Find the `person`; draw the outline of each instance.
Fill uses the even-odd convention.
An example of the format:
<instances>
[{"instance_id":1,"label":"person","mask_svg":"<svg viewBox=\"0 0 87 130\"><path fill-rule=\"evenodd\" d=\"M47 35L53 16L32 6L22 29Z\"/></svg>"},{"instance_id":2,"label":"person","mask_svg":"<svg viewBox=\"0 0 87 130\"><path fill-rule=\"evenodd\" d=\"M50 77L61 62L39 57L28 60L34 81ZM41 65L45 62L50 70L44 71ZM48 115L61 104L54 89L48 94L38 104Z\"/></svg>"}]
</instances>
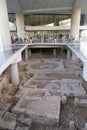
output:
<instances>
[{"instance_id":1,"label":"person","mask_svg":"<svg viewBox=\"0 0 87 130\"><path fill-rule=\"evenodd\" d=\"M54 41L56 44L57 40L56 37L55 37Z\"/></svg>"},{"instance_id":2,"label":"person","mask_svg":"<svg viewBox=\"0 0 87 130\"><path fill-rule=\"evenodd\" d=\"M63 41L63 36L64 35L60 34L58 40L58 42L62 43Z\"/></svg>"},{"instance_id":3,"label":"person","mask_svg":"<svg viewBox=\"0 0 87 130\"><path fill-rule=\"evenodd\" d=\"M30 43L32 43L32 37L30 37Z\"/></svg>"},{"instance_id":4,"label":"person","mask_svg":"<svg viewBox=\"0 0 87 130\"><path fill-rule=\"evenodd\" d=\"M12 38L12 43L23 43L22 37L21 39L20 37L18 38L17 34L16 37L15 35L13 40Z\"/></svg>"}]
</instances>

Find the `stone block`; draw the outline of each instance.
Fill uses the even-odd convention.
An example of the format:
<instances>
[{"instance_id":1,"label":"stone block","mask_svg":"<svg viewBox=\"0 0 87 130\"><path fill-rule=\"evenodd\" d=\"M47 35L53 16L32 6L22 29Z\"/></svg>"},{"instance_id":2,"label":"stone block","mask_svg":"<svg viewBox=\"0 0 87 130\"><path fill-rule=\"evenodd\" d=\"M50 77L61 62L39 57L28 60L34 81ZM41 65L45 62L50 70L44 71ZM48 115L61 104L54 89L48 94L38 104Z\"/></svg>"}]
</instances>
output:
<instances>
[{"instance_id":1,"label":"stone block","mask_svg":"<svg viewBox=\"0 0 87 130\"><path fill-rule=\"evenodd\" d=\"M4 120L2 120L4 119L0 117L0 129L6 129L6 125Z\"/></svg>"},{"instance_id":2,"label":"stone block","mask_svg":"<svg viewBox=\"0 0 87 130\"><path fill-rule=\"evenodd\" d=\"M83 99L75 98L75 105L78 106L83 107L87 107L87 99Z\"/></svg>"},{"instance_id":3,"label":"stone block","mask_svg":"<svg viewBox=\"0 0 87 130\"><path fill-rule=\"evenodd\" d=\"M77 84L75 83L79 84L82 83L82 80L78 79L62 79L63 84L64 83L68 83L72 84L74 83Z\"/></svg>"},{"instance_id":4,"label":"stone block","mask_svg":"<svg viewBox=\"0 0 87 130\"><path fill-rule=\"evenodd\" d=\"M21 127L19 126L17 126L15 130L21 130Z\"/></svg>"},{"instance_id":5,"label":"stone block","mask_svg":"<svg viewBox=\"0 0 87 130\"><path fill-rule=\"evenodd\" d=\"M0 117L2 117L4 115L5 111L6 110L0 110Z\"/></svg>"},{"instance_id":6,"label":"stone block","mask_svg":"<svg viewBox=\"0 0 87 130\"><path fill-rule=\"evenodd\" d=\"M9 121L16 120L17 117L18 116L14 114L9 112L6 112L3 118L5 121Z\"/></svg>"},{"instance_id":7,"label":"stone block","mask_svg":"<svg viewBox=\"0 0 87 130\"><path fill-rule=\"evenodd\" d=\"M61 89L62 93L69 94L73 94L74 96L79 95L85 95L86 93L86 92L82 85L80 84L65 84L67 85L62 84Z\"/></svg>"},{"instance_id":8,"label":"stone block","mask_svg":"<svg viewBox=\"0 0 87 130\"><path fill-rule=\"evenodd\" d=\"M69 130L75 130L75 125L74 121L70 121L69 124Z\"/></svg>"},{"instance_id":9,"label":"stone block","mask_svg":"<svg viewBox=\"0 0 87 130\"><path fill-rule=\"evenodd\" d=\"M14 130L16 126L16 121L6 121L2 118L0 116L0 129L10 130Z\"/></svg>"},{"instance_id":10,"label":"stone block","mask_svg":"<svg viewBox=\"0 0 87 130\"><path fill-rule=\"evenodd\" d=\"M4 110L7 111L11 108L11 104L7 103L4 105Z\"/></svg>"},{"instance_id":11,"label":"stone block","mask_svg":"<svg viewBox=\"0 0 87 130\"><path fill-rule=\"evenodd\" d=\"M8 122L7 120L6 124L6 128L9 130L15 130L16 126L16 121L10 121Z\"/></svg>"},{"instance_id":12,"label":"stone block","mask_svg":"<svg viewBox=\"0 0 87 130\"><path fill-rule=\"evenodd\" d=\"M23 126L21 130L29 130L30 129L29 126L24 126L24 128Z\"/></svg>"},{"instance_id":13,"label":"stone block","mask_svg":"<svg viewBox=\"0 0 87 130\"><path fill-rule=\"evenodd\" d=\"M18 103L16 104L12 110L15 113L20 114L24 114L26 117L26 115L30 117L32 120L32 121L44 124L53 125L57 125L57 126L59 125L60 111L60 106L61 98L57 96L47 96L46 98L46 96L39 98L38 97L36 98L37 97L31 98L33 97L29 98L26 94L26 97L24 99L20 99Z\"/></svg>"},{"instance_id":14,"label":"stone block","mask_svg":"<svg viewBox=\"0 0 87 130\"><path fill-rule=\"evenodd\" d=\"M62 104L66 104L67 102L67 97L66 96L62 96L61 100L62 102Z\"/></svg>"},{"instance_id":15,"label":"stone block","mask_svg":"<svg viewBox=\"0 0 87 130\"><path fill-rule=\"evenodd\" d=\"M18 122L26 126L30 127L32 123L32 120L28 117L27 117L22 116L18 118L17 121Z\"/></svg>"},{"instance_id":16,"label":"stone block","mask_svg":"<svg viewBox=\"0 0 87 130\"><path fill-rule=\"evenodd\" d=\"M16 93L15 97L18 99L19 99L25 94L26 95L28 89L26 88L21 88L23 89L18 89L20 90Z\"/></svg>"}]
</instances>

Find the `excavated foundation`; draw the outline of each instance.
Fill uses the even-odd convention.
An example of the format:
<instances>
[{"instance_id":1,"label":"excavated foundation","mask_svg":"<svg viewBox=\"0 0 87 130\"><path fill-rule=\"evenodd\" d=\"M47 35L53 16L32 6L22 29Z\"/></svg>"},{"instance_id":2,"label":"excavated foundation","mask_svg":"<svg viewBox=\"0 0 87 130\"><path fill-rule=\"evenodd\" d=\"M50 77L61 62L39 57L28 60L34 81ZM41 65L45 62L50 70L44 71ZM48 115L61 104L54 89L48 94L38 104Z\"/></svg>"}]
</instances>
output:
<instances>
[{"instance_id":1,"label":"excavated foundation","mask_svg":"<svg viewBox=\"0 0 87 130\"><path fill-rule=\"evenodd\" d=\"M20 85L16 87L14 87L11 83L10 76L10 72L8 71L1 77L0 78L0 101L1 99L0 106L0 128L1 130L6 129L11 130L9 129L16 130L65 130L69 129L69 122L73 120L75 124L79 129L79 130L83 128L85 124L87 115L87 105L84 106L84 102L81 102L85 100L85 105L86 103L86 97L87 99L86 91L87 83L83 80L82 75L83 68L82 67L82 62L79 60L69 60L65 58L67 56L64 56L65 52L61 50L61 58L59 55L55 58L52 57L52 55L38 53L37 54L33 53L31 59L25 61L21 61L18 66L19 67L19 71ZM77 102L77 98L78 100L80 102Z\"/></svg>"}]
</instances>

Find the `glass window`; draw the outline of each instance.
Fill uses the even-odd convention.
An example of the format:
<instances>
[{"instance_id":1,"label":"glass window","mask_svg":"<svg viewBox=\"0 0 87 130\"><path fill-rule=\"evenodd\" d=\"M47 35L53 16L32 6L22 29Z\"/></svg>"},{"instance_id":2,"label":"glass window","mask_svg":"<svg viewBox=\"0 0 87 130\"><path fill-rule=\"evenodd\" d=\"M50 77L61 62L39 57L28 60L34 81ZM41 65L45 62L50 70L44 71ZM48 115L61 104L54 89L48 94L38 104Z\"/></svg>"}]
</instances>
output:
<instances>
[{"instance_id":1,"label":"glass window","mask_svg":"<svg viewBox=\"0 0 87 130\"><path fill-rule=\"evenodd\" d=\"M59 25L59 21L64 20L72 17L71 16L70 14L55 14L57 15L53 14L28 14L30 15L25 15L25 25L34 26L48 25L49 24L54 23L54 26L58 26Z\"/></svg>"}]
</instances>

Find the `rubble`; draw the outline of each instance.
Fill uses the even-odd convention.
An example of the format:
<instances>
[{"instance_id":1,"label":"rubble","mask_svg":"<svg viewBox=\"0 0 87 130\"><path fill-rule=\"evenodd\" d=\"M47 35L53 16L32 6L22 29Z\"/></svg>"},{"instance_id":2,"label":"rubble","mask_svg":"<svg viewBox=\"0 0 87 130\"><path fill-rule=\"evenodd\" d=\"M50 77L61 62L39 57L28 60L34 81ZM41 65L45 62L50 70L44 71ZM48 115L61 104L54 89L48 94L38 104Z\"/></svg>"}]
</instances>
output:
<instances>
[{"instance_id":1,"label":"rubble","mask_svg":"<svg viewBox=\"0 0 87 130\"><path fill-rule=\"evenodd\" d=\"M17 115L14 114L7 111L4 115L3 118L5 121L16 121Z\"/></svg>"},{"instance_id":2,"label":"rubble","mask_svg":"<svg viewBox=\"0 0 87 130\"><path fill-rule=\"evenodd\" d=\"M32 123L32 120L28 117L24 117L23 115L21 116L17 119L17 122L24 125L24 126L28 126L29 129Z\"/></svg>"},{"instance_id":3,"label":"rubble","mask_svg":"<svg viewBox=\"0 0 87 130\"><path fill-rule=\"evenodd\" d=\"M14 130L16 127L16 121L6 121L2 118L0 116L0 129L1 129Z\"/></svg>"},{"instance_id":4,"label":"rubble","mask_svg":"<svg viewBox=\"0 0 87 130\"><path fill-rule=\"evenodd\" d=\"M4 115L5 111L6 110L0 110L0 117L2 117Z\"/></svg>"},{"instance_id":5,"label":"rubble","mask_svg":"<svg viewBox=\"0 0 87 130\"><path fill-rule=\"evenodd\" d=\"M75 106L86 107L87 107L87 99L75 98Z\"/></svg>"},{"instance_id":6,"label":"rubble","mask_svg":"<svg viewBox=\"0 0 87 130\"><path fill-rule=\"evenodd\" d=\"M62 96L62 98L61 99L63 105L64 103L64 106L67 102L67 97L66 96Z\"/></svg>"},{"instance_id":7,"label":"rubble","mask_svg":"<svg viewBox=\"0 0 87 130\"><path fill-rule=\"evenodd\" d=\"M24 126L22 127L18 126L18 128L17 126L15 130L29 130L29 127L28 126Z\"/></svg>"},{"instance_id":8,"label":"rubble","mask_svg":"<svg viewBox=\"0 0 87 130\"><path fill-rule=\"evenodd\" d=\"M74 121L70 121L69 124L69 130L75 130L75 125Z\"/></svg>"}]
</instances>

